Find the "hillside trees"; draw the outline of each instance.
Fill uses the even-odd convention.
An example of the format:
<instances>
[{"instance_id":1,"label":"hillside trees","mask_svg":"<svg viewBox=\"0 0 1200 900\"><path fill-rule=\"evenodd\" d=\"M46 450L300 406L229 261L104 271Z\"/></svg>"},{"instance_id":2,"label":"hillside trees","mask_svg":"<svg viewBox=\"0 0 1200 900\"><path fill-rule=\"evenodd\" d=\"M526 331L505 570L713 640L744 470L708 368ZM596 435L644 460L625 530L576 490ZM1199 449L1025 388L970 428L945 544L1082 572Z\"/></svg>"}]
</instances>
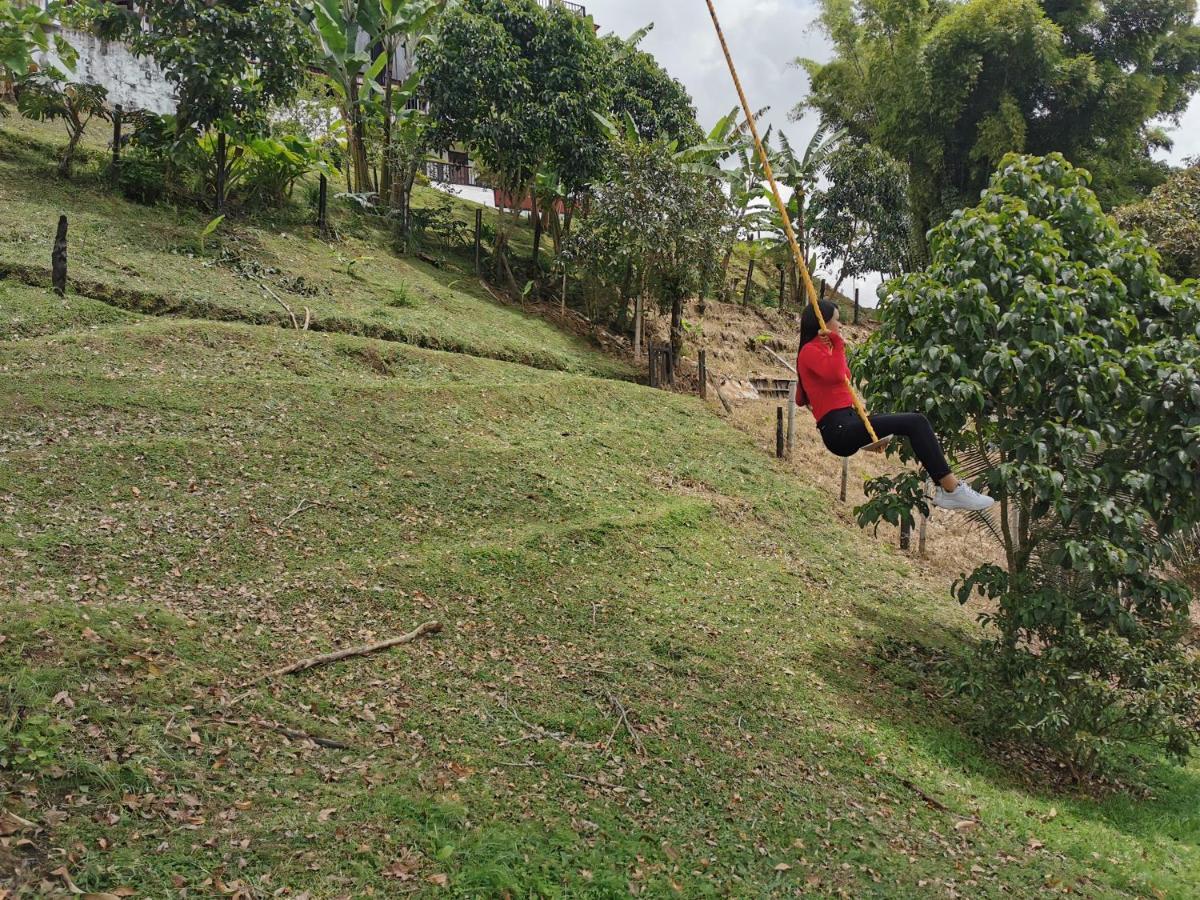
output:
<instances>
[{"instance_id":1,"label":"hillside trees","mask_svg":"<svg viewBox=\"0 0 1200 900\"><path fill-rule=\"evenodd\" d=\"M1098 173L1096 188L1105 204L1125 202L1163 176L1149 153L1163 138L1151 125L1158 117L1177 118L1200 83L1200 30L1193 23L1195 0L1156 0L1152 3L998 0L968 0L962 4L889 2L853 5L846 0L822 0L821 23L835 45L836 57L826 64L802 60L813 81L807 104L829 122L846 127L855 137L874 143L909 168L910 208L918 238L956 208L973 202L1000 158L1009 151L1043 153L1057 150Z\"/></svg>"},{"instance_id":2,"label":"hillside trees","mask_svg":"<svg viewBox=\"0 0 1200 900\"><path fill-rule=\"evenodd\" d=\"M951 455L982 479L997 499L1006 566L982 566L961 584L961 601L977 588L998 604L984 619L994 630L962 686L985 710L993 733L1030 739L1064 754L1080 772L1097 766L1113 743L1149 740L1182 757L1200 738L1200 664L1185 646L1190 595L1166 574L1175 539L1200 522L1200 300L1193 285L1178 286L1161 273L1143 238L1119 231L1088 186L1088 175L1054 154L1048 158L1008 156L978 206L955 214L934 232L930 269L895 280L884 290L880 330L867 345L859 369L875 409L917 409L929 416Z\"/></svg>"},{"instance_id":3,"label":"hillside trees","mask_svg":"<svg viewBox=\"0 0 1200 900\"><path fill-rule=\"evenodd\" d=\"M443 17L437 41L425 44L417 56L434 125L430 137L433 147L446 149L458 144L469 146L490 174L495 186L517 203L527 198L539 170L555 173L567 193L575 194L591 183L604 165L607 144L602 126L592 113L609 109L612 91L606 80L606 55L589 22L557 5L545 11L533 0L464 0L448 9ZM507 256L508 225L503 215L496 235L494 259L500 275L512 286L516 284Z\"/></svg>"},{"instance_id":4,"label":"hillside trees","mask_svg":"<svg viewBox=\"0 0 1200 900\"><path fill-rule=\"evenodd\" d=\"M820 257L824 266L838 270L834 290L839 290L846 278L859 278L877 273L888 277L909 270L911 229L906 206L907 173L898 163L873 145L844 141L830 154L822 170L827 183L812 195L809 212L811 240L821 248Z\"/></svg>"},{"instance_id":5,"label":"hillside trees","mask_svg":"<svg viewBox=\"0 0 1200 900\"><path fill-rule=\"evenodd\" d=\"M395 60L402 45L411 44L411 50L424 37L445 4L444 0L310 0L301 9L300 19L307 25L314 49L314 61L336 99L345 125L352 191L364 195L377 188L382 196L389 198L396 159L391 146L396 122ZM379 162L380 180L376 187L371 178L372 163L368 142L368 123L378 118L382 134ZM411 90L400 91L402 100L408 100Z\"/></svg>"},{"instance_id":6,"label":"hillside trees","mask_svg":"<svg viewBox=\"0 0 1200 900\"><path fill-rule=\"evenodd\" d=\"M603 40L607 54L607 75L612 91L611 110L614 119L622 121L627 114L634 121L640 134L647 140L677 140L682 146L698 143L704 136L697 121L695 108L691 97L682 83L669 75L652 55L640 49L638 45L652 29L652 24L640 30L626 40L609 34Z\"/></svg>"},{"instance_id":7,"label":"hillside trees","mask_svg":"<svg viewBox=\"0 0 1200 900\"><path fill-rule=\"evenodd\" d=\"M683 345L683 301L702 292L717 272L718 258L734 222L720 177L693 154L662 141L644 141L625 133L613 139L603 188L596 191L588 216L581 221L568 245L569 259L615 292L623 315L629 289L635 297L634 350L641 350L643 301L649 298L671 314L672 359L678 359Z\"/></svg>"}]
</instances>

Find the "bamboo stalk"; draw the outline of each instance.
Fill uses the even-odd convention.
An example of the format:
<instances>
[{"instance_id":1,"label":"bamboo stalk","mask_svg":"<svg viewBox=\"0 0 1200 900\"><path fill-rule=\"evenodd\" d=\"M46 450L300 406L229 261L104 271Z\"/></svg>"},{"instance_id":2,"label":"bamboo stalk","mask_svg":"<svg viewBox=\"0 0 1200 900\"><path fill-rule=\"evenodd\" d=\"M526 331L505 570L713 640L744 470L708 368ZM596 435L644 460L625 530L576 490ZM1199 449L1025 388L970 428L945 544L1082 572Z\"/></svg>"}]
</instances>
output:
<instances>
[{"instance_id":1,"label":"bamboo stalk","mask_svg":"<svg viewBox=\"0 0 1200 900\"><path fill-rule=\"evenodd\" d=\"M781 217L787 238L799 270L804 288L817 319L822 334L828 334L828 326L820 308L818 297L791 222L790 216L784 202L756 125L753 112L741 82L712 0L706 0L708 8L742 106L747 118L747 124L753 139L776 205ZM863 405L849 377L846 383L855 399L855 407L871 438L872 445L879 445L879 439Z\"/></svg>"}]
</instances>

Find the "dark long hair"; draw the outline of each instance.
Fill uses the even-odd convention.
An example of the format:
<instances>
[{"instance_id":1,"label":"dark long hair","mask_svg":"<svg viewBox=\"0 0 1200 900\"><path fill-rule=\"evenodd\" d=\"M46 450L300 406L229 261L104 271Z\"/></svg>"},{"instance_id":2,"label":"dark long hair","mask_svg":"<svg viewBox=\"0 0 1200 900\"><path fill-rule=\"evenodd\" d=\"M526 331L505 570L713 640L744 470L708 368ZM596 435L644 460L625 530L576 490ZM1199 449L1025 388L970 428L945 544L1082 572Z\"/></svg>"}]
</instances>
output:
<instances>
[{"instance_id":1,"label":"dark long hair","mask_svg":"<svg viewBox=\"0 0 1200 900\"><path fill-rule=\"evenodd\" d=\"M811 304L806 307L801 319L801 335L800 346L801 350L809 342L816 338L820 332L820 325ZM819 304L822 315L827 323L838 310L837 305L830 300L820 300Z\"/></svg>"}]
</instances>

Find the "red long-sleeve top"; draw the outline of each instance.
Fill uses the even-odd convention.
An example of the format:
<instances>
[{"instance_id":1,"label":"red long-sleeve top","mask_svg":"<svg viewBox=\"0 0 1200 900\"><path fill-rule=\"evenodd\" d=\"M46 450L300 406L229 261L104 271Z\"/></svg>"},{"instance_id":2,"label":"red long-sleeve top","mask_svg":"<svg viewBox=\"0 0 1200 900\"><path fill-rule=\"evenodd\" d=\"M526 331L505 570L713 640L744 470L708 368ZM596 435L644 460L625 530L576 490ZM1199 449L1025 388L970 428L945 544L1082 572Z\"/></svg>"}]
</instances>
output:
<instances>
[{"instance_id":1,"label":"red long-sleeve top","mask_svg":"<svg viewBox=\"0 0 1200 900\"><path fill-rule=\"evenodd\" d=\"M839 334L829 333L831 347L818 338L810 341L801 348L797 358L797 405L810 405L814 416L818 423L828 412L853 406L853 398L847 382L850 372L846 357L844 341Z\"/></svg>"}]
</instances>

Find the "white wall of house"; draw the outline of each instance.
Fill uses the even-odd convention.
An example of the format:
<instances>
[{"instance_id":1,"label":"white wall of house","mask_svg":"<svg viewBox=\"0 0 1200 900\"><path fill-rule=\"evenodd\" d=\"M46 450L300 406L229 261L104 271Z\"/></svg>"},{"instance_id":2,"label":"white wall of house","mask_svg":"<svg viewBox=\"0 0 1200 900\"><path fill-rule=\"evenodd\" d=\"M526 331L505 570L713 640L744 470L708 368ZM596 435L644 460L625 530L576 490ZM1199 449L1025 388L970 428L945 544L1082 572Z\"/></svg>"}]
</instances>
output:
<instances>
[{"instance_id":1,"label":"white wall of house","mask_svg":"<svg viewBox=\"0 0 1200 900\"><path fill-rule=\"evenodd\" d=\"M66 29L62 34L79 55L73 71L67 69L54 53L43 54L43 64L53 65L63 70L70 81L91 84L98 84L107 88L109 105L121 104L127 110L144 110L160 114L169 114L175 112L176 102L173 90L158 66L150 59L136 57L123 43L102 40L93 34Z\"/></svg>"}]
</instances>

